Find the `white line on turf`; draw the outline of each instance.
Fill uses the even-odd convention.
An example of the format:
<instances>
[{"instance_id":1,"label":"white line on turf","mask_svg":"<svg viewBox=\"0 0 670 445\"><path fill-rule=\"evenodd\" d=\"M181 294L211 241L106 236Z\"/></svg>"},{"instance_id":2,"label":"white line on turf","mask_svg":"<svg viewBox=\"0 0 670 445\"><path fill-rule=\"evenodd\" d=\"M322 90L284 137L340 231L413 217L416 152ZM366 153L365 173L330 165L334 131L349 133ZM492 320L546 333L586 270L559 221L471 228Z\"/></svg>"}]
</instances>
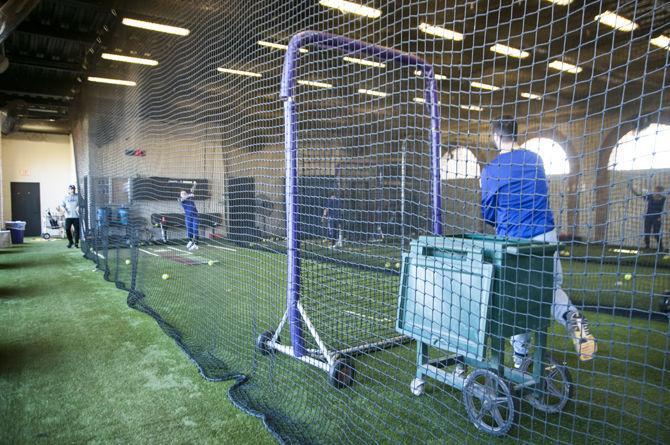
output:
<instances>
[{"instance_id":1,"label":"white line on turf","mask_svg":"<svg viewBox=\"0 0 670 445\"><path fill-rule=\"evenodd\" d=\"M223 250L232 251L230 252L235 252L238 250L230 248L221 246L209 245L207 246Z\"/></svg>"},{"instance_id":2,"label":"white line on turf","mask_svg":"<svg viewBox=\"0 0 670 445\"><path fill-rule=\"evenodd\" d=\"M379 322L391 322L392 320L388 318L381 318L373 317L362 314L357 313L357 312L345 310L344 312L350 315L357 316L355 317L363 318Z\"/></svg>"},{"instance_id":3,"label":"white line on turf","mask_svg":"<svg viewBox=\"0 0 670 445\"><path fill-rule=\"evenodd\" d=\"M192 252L191 252L174 247L168 246L167 247L167 248L172 250L180 252L188 255L192 255Z\"/></svg>"},{"instance_id":4,"label":"white line on turf","mask_svg":"<svg viewBox=\"0 0 670 445\"><path fill-rule=\"evenodd\" d=\"M143 249L139 249L139 251L140 251L147 254L154 256L159 257L160 255L153 253L149 251Z\"/></svg>"}]
</instances>

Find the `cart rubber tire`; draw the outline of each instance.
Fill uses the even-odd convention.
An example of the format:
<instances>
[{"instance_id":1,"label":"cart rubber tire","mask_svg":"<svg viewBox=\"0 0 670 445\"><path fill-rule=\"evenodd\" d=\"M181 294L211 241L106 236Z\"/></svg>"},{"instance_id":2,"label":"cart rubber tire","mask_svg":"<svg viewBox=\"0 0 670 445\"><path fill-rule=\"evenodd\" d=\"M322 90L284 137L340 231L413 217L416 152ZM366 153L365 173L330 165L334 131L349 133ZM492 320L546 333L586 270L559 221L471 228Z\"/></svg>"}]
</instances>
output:
<instances>
[{"instance_id":1,"label":"cart rubber tire","mask_svg":"<svg viewBox=\"0 0 670 445\"><path fill-rule=\"evenodd\" d=\"M274 331L264 331L258 338L256 342L256 348L261 354L265 355L269 355L274 353L274 349L269 348L269 344L272 339L274 335ZM280 339L281 338L277 337L276 343L280 343Z\"/></svg>"},{"instance_id":2,"label":"cart rubber tire","mask_svg":"<svg viewBox=\"0 0 670 445\"><path fill-rule=\"evenodd\" d=\"M495 436L502 436L508 433L514 424L518 413L516 405L516 399L513 395L509 385L493 371L486 369L475 369L465 380L463 388L463 401L470 420L479 430Z\"/></svg>"},{"instance_id":3,"label":"cart rubber tire","mask_svg":"<svg viewBox=\"0 0 670 445\"><path fill-rule=\"evenodd\" d=\"M414 378L411 382L410 389L413 395L418 396L422 396L425 392L425 386L426 382L424 379L418 378Z\"/></svg>"},{"instance_id":4,"label":"cart rubber tire","mask_svg":"<svg viewBox=\"0 0 670 445\"><path fill-rule=\"evenodd\" d=\"M51 235L48 233L43 233L42 236L43 239L47 240L51 238Z\"/></svg>"},{"instance_id":5,"label":"cart rubber tire","mask_svg":"<svg viewBox=\"0 0 670 445\"><path fill-rule=\"evenodd\" d=\"M349 387L353 385L355 377L355 369L352 361L350 357L345 356L336 359L331 366L328 375L330 384L334 387L339 389Z\"/></svg>"},{"instance_id":6,"label":"cart rubber tire","mask_svg":"<svg viewBox=\"0 0 670 445\"><path fill-rule=\"evenodd\" d=\"M560 363L552 357L549 357L549 363L544 367L542 375L542 386L540 394L528 388L522 389L521 395L530 405L539 410L548 413L558 413L562 411L566 405L574 396L574 386L569 372L566 366ZM524 373L532 373L533 360L529 357L521 366L520 371Z\"/></svg>"}]
</instances>

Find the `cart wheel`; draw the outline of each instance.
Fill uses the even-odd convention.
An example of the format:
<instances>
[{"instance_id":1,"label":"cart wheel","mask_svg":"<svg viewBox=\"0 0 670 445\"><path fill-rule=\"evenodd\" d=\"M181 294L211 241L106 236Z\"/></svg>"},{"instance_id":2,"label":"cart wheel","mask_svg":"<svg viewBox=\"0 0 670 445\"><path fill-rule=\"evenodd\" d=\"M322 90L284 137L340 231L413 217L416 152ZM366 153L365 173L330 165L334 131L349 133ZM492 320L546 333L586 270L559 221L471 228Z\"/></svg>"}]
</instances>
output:
<instances>
[{"instance_id":1,"label":"cart wheel","mask_svg":"<svg viewBox=\"0 0 670 445\"><path fill-rule=\"evenodd\" d=\"M274 349L269 348L269 344L272 339L274 335L274 331L264 331L258 338L256 342L256 347L259 352L264 355L268 355L274 353ZM280 339L278 336L276 343L280 343Z\"/></svg>"},{"instance_id":2,"label":"cart wheel","mask_svg":"<svg viewBox=\"0 0 670 445\"><path fill-rule=\"evenodd\" d=\"M43 233L42 235L43 239L47 240L50 239L51 235L48 233Z\"/></svg>"},{"instance_id":3,"label":"cart wheel","mask_svg":"<svg viewBox=\"0 0 670 445\"><path fill-rule=\"evenodd\" d=\"M412 394L416 396L420 396L424 394L426 381L420 378L414 378L411 382L411 387L410 387Z\"/></svg>"},{"instance_id":4,"label":"cart wheel","mask_svg":"<svg viewBox=\"0 0 670 445\"><path fill-rule=\"evenodd\" d=\"M329 371L329 383L334 387L339 389L352 386L354 382L355 374L355 369L350 357L343 357L335 360Z\"/></svg>"},{"instance_id":5,"label":"cart wheel","mask_svg":"<svg viewBox=\"0 0 670 445\"><path fill-rule=\"evenodd\" d=\"M515 400L507 383L492 371L485 369L475 369L466 379L463 388L463 399L469 418L479 430L495 436L501 436L507 433L514 424L517 411L515 404Z\"/></svg>"},{"instance_id":6,"label":"cart wheel","mask_svg":"<svg viewBox=\"0 0 670 445\"><path fill-rule=\"evenodd\" d=\"M522 397L535 408L546 413L557 413L562 411L569 400L573 397L574 387L567 367L561 364L553 358L549 356L549 363L544 365L542 372L541 382L539 386L535 388L527 388L523 390ZM526 359L519 370L524 373L532 374L534 362L532 359Z\"/></svg>"}]
</instances>

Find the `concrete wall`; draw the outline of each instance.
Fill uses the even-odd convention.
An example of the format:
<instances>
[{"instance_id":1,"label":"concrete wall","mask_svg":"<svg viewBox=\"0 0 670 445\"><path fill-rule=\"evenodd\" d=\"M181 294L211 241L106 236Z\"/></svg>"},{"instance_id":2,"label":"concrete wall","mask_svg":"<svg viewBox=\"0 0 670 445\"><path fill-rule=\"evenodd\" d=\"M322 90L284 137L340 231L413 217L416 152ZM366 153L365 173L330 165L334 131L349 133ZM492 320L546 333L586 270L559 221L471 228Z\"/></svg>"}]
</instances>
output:
<instances>
[{"instance_id":1,"label":"concrete wall","mask_svg":"<svg viewBox=\"0 0 670 445\"><path fill-rule=\"evenodd\" d=\"M36 133L15 133L2 137L0 152L2 164L2 218L7 220L12 219L10 187L10 182L40 182L40 203L43 212L46 208L54 209L66 194L68 184L76 184L74 157L70 135L56 135Z\"/></svg>"}]
</instances>

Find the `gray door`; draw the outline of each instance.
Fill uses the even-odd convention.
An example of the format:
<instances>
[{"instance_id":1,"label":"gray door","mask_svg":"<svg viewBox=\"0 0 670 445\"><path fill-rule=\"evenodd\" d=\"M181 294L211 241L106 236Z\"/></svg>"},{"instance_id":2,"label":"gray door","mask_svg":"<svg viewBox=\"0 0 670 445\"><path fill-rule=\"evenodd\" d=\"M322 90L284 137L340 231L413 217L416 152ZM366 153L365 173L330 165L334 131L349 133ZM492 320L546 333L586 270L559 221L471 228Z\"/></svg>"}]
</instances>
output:
<instances>
[{"instance_id":1,"label":"gray door","mask_svg":"<svg viewBox=\"0 0 670 445\"><path fill-rule=\"evenodd\" d=\"M15 182L10 182L11 202L11 208L12 220L17 221L26 221L26 226L25 236L39 236L41 231L40 183Z\"/></svg>"}]
</instances>

